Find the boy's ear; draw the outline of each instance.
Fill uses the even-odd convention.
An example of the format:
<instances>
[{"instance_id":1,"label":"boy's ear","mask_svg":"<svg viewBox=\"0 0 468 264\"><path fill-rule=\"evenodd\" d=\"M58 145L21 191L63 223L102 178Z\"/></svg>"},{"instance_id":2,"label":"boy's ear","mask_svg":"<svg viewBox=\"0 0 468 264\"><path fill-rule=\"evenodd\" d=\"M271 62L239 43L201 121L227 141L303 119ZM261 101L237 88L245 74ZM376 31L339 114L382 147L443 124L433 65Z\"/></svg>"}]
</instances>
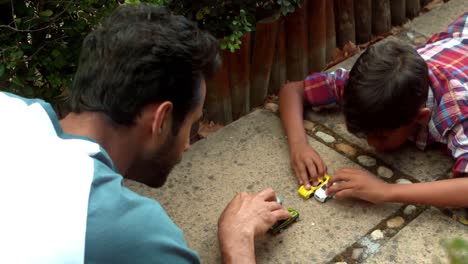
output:
<instances>
[{"instance_id":1,"label":"boy's ear","mask_svg":"<svg viewBox=\"0 0 468 264\"><path fill-rule=\"evenodd\" d=\"M431 116L431 112L429 108L421 108L417 116L416 121L418 124L426 126L428 123Z\"/></svg>"}]
</instances>

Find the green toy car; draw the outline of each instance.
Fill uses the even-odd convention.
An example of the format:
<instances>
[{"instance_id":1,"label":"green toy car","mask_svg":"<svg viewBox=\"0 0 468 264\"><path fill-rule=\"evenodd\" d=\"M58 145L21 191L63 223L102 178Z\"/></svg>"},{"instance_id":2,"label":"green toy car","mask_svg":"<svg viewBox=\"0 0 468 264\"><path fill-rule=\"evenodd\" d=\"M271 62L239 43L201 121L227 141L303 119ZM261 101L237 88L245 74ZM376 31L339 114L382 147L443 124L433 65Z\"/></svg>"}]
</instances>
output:
<instances>
[{"instance_id":1,"label":"green toy car","mask_svg":"<svg viewBox=\"0 0 468 264\"><path fill-rule=\"evenodd\" d=\"M276 234L280 232L288 226L297 220L299 216L299 213L295 210L291 208L286 209L288 210L288 211L291 215L291 217L285 220L279 221L271 227L270 232L274 234Z\"/></svg>"}]
</instances>

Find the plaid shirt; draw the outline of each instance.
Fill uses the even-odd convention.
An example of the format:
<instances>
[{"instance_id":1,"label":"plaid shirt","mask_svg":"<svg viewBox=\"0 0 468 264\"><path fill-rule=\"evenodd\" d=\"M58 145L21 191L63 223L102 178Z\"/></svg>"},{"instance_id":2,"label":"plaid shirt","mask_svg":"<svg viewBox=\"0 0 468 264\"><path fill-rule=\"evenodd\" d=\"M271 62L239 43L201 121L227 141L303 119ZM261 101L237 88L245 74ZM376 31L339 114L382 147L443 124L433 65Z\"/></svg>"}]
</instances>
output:
<instances>
[{"instance_id":1,"label":"plaid shirt","mask_svg":"<svg viewBox=\"0 0 468 264\"><path fill-rule=\"evenodd\" d=\"M426 106L431 110L431 118L427 126L421 127L413 140L418 148L424 150L427 145L436 142L446 144L452 155L456 161L453 170L455 177L468 173L468 120L468 94L468 13L465 13L449 26L446 31L437 34L431 37L425 45L417 48L418 53L424 58L428 65L430 82L430 87ZM343 93L348 77L348 72L344 69L329 73L315 73L307 76L304 82L304 94L305 102L315 110L340 105L343 98Z\"/></svg>"}]
</instances>

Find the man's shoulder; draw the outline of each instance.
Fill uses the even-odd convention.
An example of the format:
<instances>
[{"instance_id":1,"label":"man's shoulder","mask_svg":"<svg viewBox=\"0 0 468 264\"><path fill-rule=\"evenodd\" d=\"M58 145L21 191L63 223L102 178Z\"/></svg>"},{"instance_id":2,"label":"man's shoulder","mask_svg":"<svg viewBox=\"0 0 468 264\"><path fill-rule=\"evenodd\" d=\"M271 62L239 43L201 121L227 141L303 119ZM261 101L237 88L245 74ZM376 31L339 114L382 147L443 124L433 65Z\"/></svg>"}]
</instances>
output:
<instances>
[{"instance_id":1,"label":"man's shoulder","mask_svg":"<svg viewBox=\"0 0 468 264\"><path fill-rule=\"evenodd\" d=\"M199 260L196 253L188 248L181 230L173 222L162 207L157 201L144 197L132 191L124 186L122 177L104 166L99 169L98 165L98 171L93 181L89 201L87 225L85 258L90 261L105 262L148 262L157 257L161 259L182 261L187 259L191 262Z\"/></svg>"},{"instance_id":2,"label":"man's shoulder","mask_svg":"<svg viewBox=\"0 0 468 264\"><path fill-rule=\"evenodd\" d=\"M170 228L179 229L172 221L160 204L156 201L140 195L125 187L123 181L123 177L106 166L96 165L96 174L93 181L89 199L88 216L88 221L95 219L98 221L112 220L119 225L108 226L108 229L125 227L129 231L137 232L150 227L154 227L158 228L163 225ZM127 236L131 236L133 232L128 232Z\"/></svg>"}]
</instances>

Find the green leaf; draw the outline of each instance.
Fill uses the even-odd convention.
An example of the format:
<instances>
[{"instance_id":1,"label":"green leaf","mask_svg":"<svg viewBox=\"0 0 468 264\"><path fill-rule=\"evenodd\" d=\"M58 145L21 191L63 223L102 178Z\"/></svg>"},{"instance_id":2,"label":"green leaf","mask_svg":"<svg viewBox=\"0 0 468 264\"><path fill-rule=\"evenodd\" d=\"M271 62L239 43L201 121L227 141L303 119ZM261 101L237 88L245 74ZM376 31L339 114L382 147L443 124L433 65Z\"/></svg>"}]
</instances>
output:
<instances>
[{"instance_id":1,"label":"green leaf","mask_svg":"<svg viewBox=\"0 0 468 264\"><path fill-rule=\"evenodd\" d=\"M0 64L0 77L2 77L5 71L5 66L2 64Z\"/></svg>"},{"instance_id":2,"label":"green leaf","mask_svg":"<svg viewBox=\"0 0 468 264\"><path fill-rule=\"evenodd\" d=\"M123 3L128 4L140 4L140 1L138 0L125 0L125 2Z\"/></svg>"},{"instance_id":3,"label":"green leaf","mask_svg":"<svg viewBox=\"0 0 468 264\"><path fill-rule=\"evenodd\" d=\"M56 49L54 49L51 54L53 57L57 57L61 55L60 51Z\"/></svg>"},{"instance_id":4,"label":"green leaf","mask_svg":"<svg viewBox=\"0 0 468 264\"><path fill-rule=\"evenodd\" d=\"M199 10L196 15L196 19L198 20L202 20L204 17L204 13L201 11L203 10Z\"/></svg>"},{"instance_id":5,"label":"green leaf","mask_svg":"<svg viewBox=\"0 0 468 264\"><path fill-rule=\"evenodd\" d=\"M20 18L15 18L15 23L18 25L20 25L22 21L22 19Z\"/></svg>"},{"instance_id":6,"label":"green leaf","mask_svg":"<svg viewBox=\"0 0 468 264\"><path fill-rule=\"evenodd\" d=\"M22 58L24 54L22 50L17 50L17 51L12 53L12 57L16 60L18 60Z\"/></svg>"},{"instance_id":7,"label":"green leaf","mask_svg":"<svg viewBox=\"0 0 468 264\"><path fill-rule=\"evenodd\" d=\"M39 16L44 17L50 17L53 13L53 11L49 9L39 12Z\"/></svg>"}]
</instances>

